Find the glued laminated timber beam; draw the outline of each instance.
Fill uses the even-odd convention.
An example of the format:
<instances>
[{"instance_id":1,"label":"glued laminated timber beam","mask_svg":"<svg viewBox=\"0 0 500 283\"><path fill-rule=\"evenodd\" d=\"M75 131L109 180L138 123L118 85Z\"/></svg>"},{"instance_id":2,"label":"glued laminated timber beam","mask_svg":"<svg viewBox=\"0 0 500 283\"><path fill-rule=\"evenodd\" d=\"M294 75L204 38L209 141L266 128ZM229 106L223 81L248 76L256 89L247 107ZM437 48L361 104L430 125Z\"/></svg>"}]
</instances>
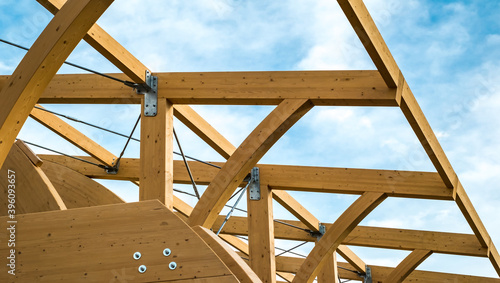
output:
<instances>
[{"instance_id":1,"label":"glued laminated timber beam","mask_svg":"<svg viewBox=\"0 0 500 283\"><path fill-rule=\"evenodd\" d=\"M109 0L70 0L46 27L22 60L14 72L4 84L0 92L0 165L1 167L17 135L32 109L37 102L51 80L66 59L87 32L113 1Z\"/></svg>"}]
</instances>

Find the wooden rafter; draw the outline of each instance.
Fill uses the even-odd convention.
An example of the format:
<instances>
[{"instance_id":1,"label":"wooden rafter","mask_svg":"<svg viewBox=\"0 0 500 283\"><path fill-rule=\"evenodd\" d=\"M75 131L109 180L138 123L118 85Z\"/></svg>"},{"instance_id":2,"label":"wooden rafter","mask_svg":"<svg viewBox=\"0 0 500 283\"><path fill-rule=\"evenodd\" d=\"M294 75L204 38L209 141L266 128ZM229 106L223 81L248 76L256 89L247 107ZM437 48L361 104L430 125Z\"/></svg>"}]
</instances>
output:
<instances>
[{"instance_id":1,"label":"wooden rafter","mask_svg":"<svg viewBox=\"0 0 500 283\"><path fill-rule=\"evenodd\" d=\"M53 114L47 112L36 108L33 108L29 116L61 137L77 147L105 165L109 166L113 166L117 157L94 141L83 134L76 129ZM40 107L42 106L38 105L36 106Z\"/></svg>"},{"instance_id":2,"label":"wooden rafter","mask_svg":"<svg viewBox=\"0 0 500 283\"><path fill-rule=\"evenodd\" d=\"M105 0L101 1L95 0L70 0L47 26L28 52L0 92L0 165L1 167L20 129L28 117L30 112L57 71L89 29L114 0Z\"/></svg>"}]
</instances>

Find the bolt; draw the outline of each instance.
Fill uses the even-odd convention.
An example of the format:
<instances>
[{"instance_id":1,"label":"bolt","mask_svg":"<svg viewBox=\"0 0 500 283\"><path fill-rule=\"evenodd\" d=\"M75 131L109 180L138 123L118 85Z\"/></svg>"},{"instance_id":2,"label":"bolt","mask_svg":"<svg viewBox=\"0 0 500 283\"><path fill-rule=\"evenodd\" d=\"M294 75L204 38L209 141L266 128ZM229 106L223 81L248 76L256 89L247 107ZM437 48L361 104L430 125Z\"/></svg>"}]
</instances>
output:
<instances>
[{"instance_id":1,"label":"bolt","mask_svg":"<svg viewBox=\"0 0 500 283\"><path fill-rule=\"evenodd\" d=\"M163 255L165 256L169 256L171 254L171 250L167 248L163 250Z\"/></svg>"}]
</instances>

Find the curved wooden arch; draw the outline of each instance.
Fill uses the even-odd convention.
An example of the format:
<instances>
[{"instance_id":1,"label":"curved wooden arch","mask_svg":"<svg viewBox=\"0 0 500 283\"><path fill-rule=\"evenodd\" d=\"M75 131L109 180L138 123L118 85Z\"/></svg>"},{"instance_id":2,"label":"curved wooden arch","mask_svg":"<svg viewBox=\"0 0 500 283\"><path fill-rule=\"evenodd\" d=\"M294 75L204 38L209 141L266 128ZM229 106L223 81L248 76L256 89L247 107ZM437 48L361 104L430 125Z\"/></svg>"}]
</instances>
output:
<instances>
[{"instance_id":1,"label":"curved wooden arch","mask_svg":"<svg viewBox=\"0 0 500 283\"><path fill-rule=\"evenodd\" d=\"M384 281L388 283L400 283L404 281L420 264L432 254L432 250L415 250L409 254L389 275Z\"/></svg>"},{"instance_id":2,"label":"curved wooden arch","mask_svg":"<svg viewBox=\"0 0 500 283\"><path fill-rule=\"evenodd\" d=\"M208 228L212 226L223 207L227 202L235 190L245 177L260 159L275 143L290 128L304 115L314 106L309 100L299 99L287 99L282 102L258 125L242 143L231 156L217 175L212 181L203 195L195 207L189 219L190 226L195 226L199 225Z\"/></svg>"},{"instance_id":3,"label":"curved wooden arch","mask_svg":"<svg viewBox=\"0 0 500 283\"><path fill-rule=\"evenodd\" d=\"M354 202L334 223L321 238L307 257L297 273L293 281L295 283L308 282L312 282L318 274L326 260L330 257L340 244L357 225L374 209L388 196L382 193L365 193Z\"/></svg>"},{"instance_id":4,"label":"curved wooden arch","mask_svg":"<svg viewBox=\"0 0 500 283\"><path fill-rule=\"evenodd\" d=\"M2 206L3 209L0 212L0 216L5 216L8 212L8 196L10 193L15 201L13 211L17 214L41 212L55 210L66 210L66 205L49 179L45 174L40 167L36 167L29 158L18 145L19 141L12 146L0 171L1 176L3 177L0 183ZM12 176L13 183L7 182L7 176Z\"/></svg>"},{"instance_id":5,"label":"curved wooden arch","mask_svg":"<svg viewBox=\"0 0 500 283\"><path fill-rule=\"evenodd\" d=\"M0 167L2 166L7 154L24 122L50 81L66 59L91 27L114 0L70 0L53 19L47 26L35 42L9 79L6 86L0 91Z\"/></svg>"}]
</instances>

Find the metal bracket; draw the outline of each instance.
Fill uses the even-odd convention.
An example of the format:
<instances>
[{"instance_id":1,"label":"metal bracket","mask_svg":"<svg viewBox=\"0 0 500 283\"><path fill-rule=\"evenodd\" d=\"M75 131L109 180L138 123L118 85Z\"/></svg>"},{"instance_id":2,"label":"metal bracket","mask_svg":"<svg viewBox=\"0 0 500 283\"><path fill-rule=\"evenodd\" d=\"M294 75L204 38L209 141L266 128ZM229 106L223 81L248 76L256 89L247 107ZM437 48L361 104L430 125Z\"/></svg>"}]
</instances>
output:
<instances>
[{"instance_id":1,"label":"metal bracket","mask_svg":"<svg viewBox=\"0 0 500 283\"><path fill-rule=\"evenodd\" d=\"M148 117L153 117L157 115L158 95L158 76L152 76L150 72L146 69L146 77L145 84L143 84L136 86L135 90L137 94L144 94L144 115Z\"/></svg>"},{"instance_id":2,"label":"metal bracket","mask_svg":"<svg viewBox=\"0 0 500 283\"><path fill-rule=\"evenodd\" d=\"M318 242L321 238L326 232L326 226L320 223L319 224L318 228L319 232L311 231L310 232L311 236L316 237Z\"/></svg>"},{"instance_id":3,"label":"metal bracket","mask_svg":"<svg viewBox=\"0 0 500 283\"><path fill-rule=\"evenodd\" d=\"M254 167L251 172L250 179L248 187L249 191L250 200L260 200L261 198L260 185L260 176L259 169L258 167Z\"/></svg>"},{"instance_id":4,"label":"metal bracket","mask_svg":"<svg viewBox=\"0 0 500 283\"><path fill-rule=\"evenodd\" d=\"M371 268L367 266L366 267L366 274L364 276L364 281L362 282L367 283L372 283L372 279Z\"/></svg>"},{"instance_id":5,"label":"metal bracket","mask_svg":"<svg viewBox=\"0 0 500 283\"><path fill-rule=\"evenodd\" d=\"M112 175L116 175L118 172L119 167L119 163L120 163L118 159L118 162L113 166L106 166L105 169L106 173Z\"/></svg>"}]
</instances>

